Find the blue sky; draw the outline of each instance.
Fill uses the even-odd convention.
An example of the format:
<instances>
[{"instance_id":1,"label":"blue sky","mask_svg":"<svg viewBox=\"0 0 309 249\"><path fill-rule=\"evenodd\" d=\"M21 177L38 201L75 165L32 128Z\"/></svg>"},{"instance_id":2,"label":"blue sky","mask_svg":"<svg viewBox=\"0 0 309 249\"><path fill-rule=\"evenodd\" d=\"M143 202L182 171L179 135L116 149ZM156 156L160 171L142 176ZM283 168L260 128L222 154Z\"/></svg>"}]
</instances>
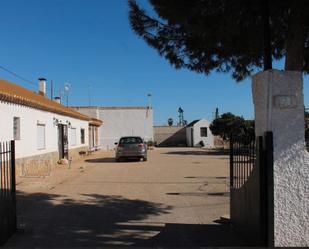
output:
<instances>
[{"instance_id":1,"label":"blue sky","mask_svg":"<svg viewBox=\"0 0 309 249\"><path fill-rule=\"evenodd\" d=\"M89 105L88 91L91 93L91 105L108 106L122 106L147 105L147 93L152 93L152 104L154 108L154 124L166 124L169 117L177 121L177 110L180 105L184 110L185 119L189 122L195 119L205 117L211 120L216 106L220 113L229 111L247 118L254 118L251 91L250 79L237 83L228 75L214 73L207 77L187 70L176 70L171 66L131 30L128 20L128 9L127 0L3 0L1 5L0 26L1 33L0 50L0 65L5 67L34 82L34 85L21 80L0 69L0 77L9 80L32 90L37 90L37 77L46 77L49 83L53 79L56 96L66 81L71 84L69 100L69 105ZM309 93L307 87L308 77L305 77L305 105L309 106L307 99ZM143 6L147 7L147 1L140 0ZM275 63L280 69L282 63Z\"/></svg>"}]
</instances>

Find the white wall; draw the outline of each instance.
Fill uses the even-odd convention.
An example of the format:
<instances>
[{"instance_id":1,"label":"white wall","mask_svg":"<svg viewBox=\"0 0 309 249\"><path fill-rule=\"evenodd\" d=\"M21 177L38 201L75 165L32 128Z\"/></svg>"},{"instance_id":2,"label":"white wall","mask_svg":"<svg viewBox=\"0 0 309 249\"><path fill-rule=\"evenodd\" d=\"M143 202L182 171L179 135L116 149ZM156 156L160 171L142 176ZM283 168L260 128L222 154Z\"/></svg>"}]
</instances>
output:
<instances>
[{"instance_id":1,"label":"white wall","mask_svg":"<svg viewBox=\"0 0 309 249\"><path fill-rule=\"evenodd\" d=\"M61 115L39 110L24 106L0 101L0 115L1 119L0 124L0 141L8 141L13 139L13 117L20 117L20 140L16 140L16 158L20 158L54 152L58 152L58 131L57 126L54 126L53 121L54 118L61 120L63 124L67 121L71 122L72 127L76 128L76 145L71 147L70 136L70 128L69 131L69 149L76 148L84 146L88 146L88 121L81 120ZM37 122L45 124L45 149L41 150L37 150ZM85 144L81 144L80 133L81 128L85 129Z\"/></svg>"},{"instance_id":2,"label":"white wall","mask_svg":"<svg viewBox=\"0 0 309 249\"><path fill-rule=\"evenodd\" d=\"M191 127L187 127L186 130L187 138L187 142L188 146L191 146L192 145L191 136L191 129L193 129L193 145L199 147L200 145L199 146L200 141L203 141L205 146L203 147L209 148L214 146L214 137L209 128L210 122L205 119L202 119L196 123ZM207 137L201 137L200 134L200 128L202 127L207 127Z\"/></svg>"},{"instance_id":3,"label":"white wall","mask_svg":"<svg viewBox=\"0 0 309 249\"><path fill-rule=\"evenodd\" d=\"M273 131L273 171L274 189L270 196L273 194L273 212L269 215L273 217L274 227L274 246L283 247L309 247L309 153L305 150L304 120L303 81L301 72L291 71L268 70L257 74L253 78L253 97L255 109L255 131L257 136L263 136L266 131Z\"/></svg>"},{"instance_id":4,"label":"white wall","mask_svg":"<svg viewBox=\"0 0 309 249\"><path fill-rule=\"evenodd\" d=\"M86 107L84 108L80 107L75 109L78 111L89 116L99 119L103 121L103 125L99 128L100 134L100 145L103 150L107 150L115 148L114 143L118 141L121 136L140 136L147 141L152 140L153 142L153 110L146 108L125 108L118 107L114 108L102 107Z\"/></svg>"}]
</instances>

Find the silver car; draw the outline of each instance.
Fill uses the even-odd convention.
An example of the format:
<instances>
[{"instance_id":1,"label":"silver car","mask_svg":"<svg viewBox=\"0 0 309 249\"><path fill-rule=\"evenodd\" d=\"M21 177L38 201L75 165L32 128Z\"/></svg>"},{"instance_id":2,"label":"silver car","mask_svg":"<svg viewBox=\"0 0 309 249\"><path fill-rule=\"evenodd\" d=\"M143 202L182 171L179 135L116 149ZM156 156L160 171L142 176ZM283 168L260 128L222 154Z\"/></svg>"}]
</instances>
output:
<instances>
[{"instance_id":1,"label":"silver car","mask_svg":"<svg viewBox=\"0 0 309 249\"><path fill-rule=\"evenodd\" d=\"M134 158L143 159L143 161L147 161L147 146L143 139L141 137L133 136L128 136L126 137L121 137L118 143L114 143L117 145L116 150L116 160L118 163L121 159Z\"/></svg>"}]
</instances>

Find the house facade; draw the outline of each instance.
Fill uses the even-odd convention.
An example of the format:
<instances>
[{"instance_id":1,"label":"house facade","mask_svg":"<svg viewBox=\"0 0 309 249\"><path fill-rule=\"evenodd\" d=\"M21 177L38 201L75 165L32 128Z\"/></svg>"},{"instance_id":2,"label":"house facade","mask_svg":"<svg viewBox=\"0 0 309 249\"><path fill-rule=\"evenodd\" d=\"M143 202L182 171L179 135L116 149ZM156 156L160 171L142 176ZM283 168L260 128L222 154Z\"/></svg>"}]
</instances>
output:
<instances>
[{"instance_id":1,"label":"house facade","mask_svg":"<svg viewBox=\"0 0 309 249\"><path fill-rule=\"evenodd\" d=\"M55 101L48 99L45 95L45 90L46 86L45 79L40 79L40 89L39 93L35 93L17 85L4 80L0 80L0 113L1 117L0 128L0 141L4 141L15 140L16 156L16 168L18 173L23 168L30 165L43 164L49 163L53 165L61 158L74 159L78 157L81 150L88 150L89 144L89 128L91 125L98 126L103 123L99 120L93 119L74 110L66 107Z\"/></svg>"},{"instance_id":2,"label":"house facade","mask_svg":"<svg viewBox=\"0 0 309 249\"><path fill-rule=\"evenodd\" d=\"M100 147L104 150L110 150L115 148L115 142L118 142L119 138L123 136L138 136L142 137L146 141L153 141L153 109L148 107L111 107L83 106L77 107L72 107L77 111L83 114L97 119L104 120L104 124L99 128L100 140Z\"/></svg>"},{"instance_id":3,"label":"house facade","mask_svg":"<svg viewBox=\"0 0 309 249\"><path fill-rule=\"evenodd\" d=\"M188 124L186 128L187 144L190 147L203 147L210 148L214 147L214 137L209 128L210 124L209 120L203 119L199 119L201 120L195 120Z\"/></svg>"}]
</instances>

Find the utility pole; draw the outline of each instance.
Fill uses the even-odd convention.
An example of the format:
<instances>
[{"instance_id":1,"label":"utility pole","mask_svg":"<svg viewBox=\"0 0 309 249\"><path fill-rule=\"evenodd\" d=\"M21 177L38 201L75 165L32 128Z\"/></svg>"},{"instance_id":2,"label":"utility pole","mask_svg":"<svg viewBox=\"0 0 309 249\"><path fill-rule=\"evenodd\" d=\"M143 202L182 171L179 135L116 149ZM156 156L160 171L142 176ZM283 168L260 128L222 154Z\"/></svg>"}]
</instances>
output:
<instances>
[{"instance_id":1,"label":"utility pole","mask_svg":"<svg viewBox=\"0 0 309 249\"><path fill-rule=\"evenodd\" d=\"M150 93L147 94L148 100L148 107L151 108L151 100L152 94Z\"/></svg>"},{"instance_id":2,"label":"utility pole","mask_svg":"<svg viewBox=\"0 0 309 249\"><path fill-rule=\"evenodd\" d=\"M50 97L52 101L53 99L53 80L51 80L51 92Z\"/></svg>"},{"instance_id":3,"label":"utility pole","mask_svg":"<svg viewBox=\"0 0 309 249\"><path fill-rule=\"evenodd\" d=\"M92 85L88 84L88 96L89 106L91 106L91 86Z\"/></svg>"}]
</instances>

